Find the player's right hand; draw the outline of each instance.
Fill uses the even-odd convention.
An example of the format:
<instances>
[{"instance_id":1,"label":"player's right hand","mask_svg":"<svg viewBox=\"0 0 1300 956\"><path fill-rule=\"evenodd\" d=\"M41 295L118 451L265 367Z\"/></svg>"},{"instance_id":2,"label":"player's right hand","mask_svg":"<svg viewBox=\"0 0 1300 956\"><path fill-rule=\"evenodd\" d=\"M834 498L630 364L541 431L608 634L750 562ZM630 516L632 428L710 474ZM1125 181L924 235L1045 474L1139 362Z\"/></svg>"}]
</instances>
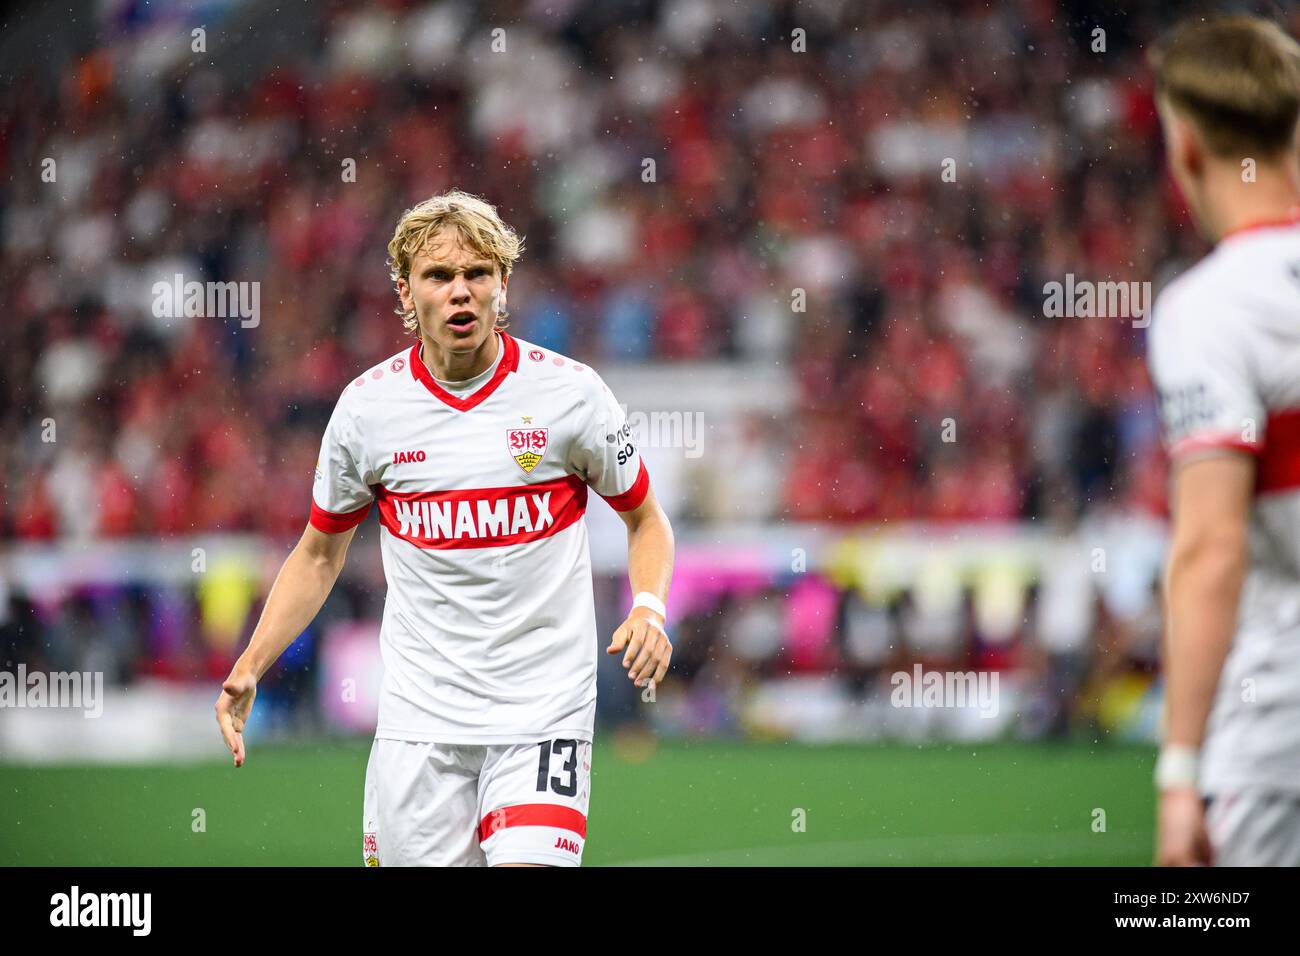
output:
<instances>
[{"instance_id":1,"label":"player's right hand","mask_svg":"<svg viewBox=\"0 0 1300 956\"><path fill-rule=\"evenodd\" d=\"M236 768L242 766L245 759L245 748L242 734L250 714L256 694L256 679L252 673L235 669L223 684L222 692L215 704L216 717L225 743L231 750Z\"/></svg>"},{"instance_id":2,"label":"player's right hand","mask_svg":"<svg viewBox=\"0 0 1300 956\"><path fill-rule=\"evenodd\" d=\"M1213 861L1213 852L1205 823L1203 803L1199 793L1194 787L1172 787L1160 793L1158 810L1156 864L1160 866L1210 866Z\"/></svg>"}]
</instances>

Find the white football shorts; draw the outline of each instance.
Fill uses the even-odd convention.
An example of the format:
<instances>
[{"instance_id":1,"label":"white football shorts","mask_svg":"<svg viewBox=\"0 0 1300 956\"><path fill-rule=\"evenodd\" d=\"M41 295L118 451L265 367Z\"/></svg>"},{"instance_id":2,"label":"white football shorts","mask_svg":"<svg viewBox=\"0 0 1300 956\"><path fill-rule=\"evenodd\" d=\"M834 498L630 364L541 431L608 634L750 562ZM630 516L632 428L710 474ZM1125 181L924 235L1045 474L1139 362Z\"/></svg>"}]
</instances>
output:
<instances>
[{"instance_id":1,"label":"white football shorts","mask_svg":"<svg viewBox=\"0 0 1300 956\"><path fill-rule=\"evenodd\" d=\"M366 772L363 818L363 859L366 866L488 866L506 863L532 863L559 866L579 866L585 841L590 787L591 742L560 738L536 743L492 745L450 745L376 738L373 744Z\"/></svg>"},{"instance_id":2,"label":"white football shorts","mask_svg":"<svg viewBox=\"0 0 1300 956\"><path fill-rule=\"evenodd\" d=\"M1300 793L1276 791L1260 788L1245 788L1240 790L1214 796L1206 811L1206 827L1214 852L1214 863L1219 866L1275 866L1300 867Z\"/></svg>"}]
</instances>

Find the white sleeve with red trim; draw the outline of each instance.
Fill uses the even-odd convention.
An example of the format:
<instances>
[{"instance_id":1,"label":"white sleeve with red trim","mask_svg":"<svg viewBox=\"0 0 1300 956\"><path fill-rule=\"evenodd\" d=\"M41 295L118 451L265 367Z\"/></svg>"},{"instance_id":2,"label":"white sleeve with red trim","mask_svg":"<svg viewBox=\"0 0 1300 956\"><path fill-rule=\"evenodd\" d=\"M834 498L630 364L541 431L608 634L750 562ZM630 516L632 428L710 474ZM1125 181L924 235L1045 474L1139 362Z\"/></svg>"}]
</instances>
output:
<instances>
[{"instance_id":1,"label":"white sleeve with red trim","mask_svg":"<svg viewBox=\"0 0 1300 956\"><path fill-rule=\"evenodd\" d=\"M1165 440L1171 459L1214 449L1233 449L1257 454L1263 449L1267 411L1257 386L1249 344L1250 328L1240 313L1204 295L1195 283L1170 287L1156 302L1148 340L1150 373L1157 391Z\"/></svg>"},{"instance_id":2,"label":"white sleeve with red trim","mask_svg":"<svg viewBox=\"0 0 1300 956\"><path fill-rule=\"evenodd\" d=\"M367 516L373 498L356 425L347 407L348 397L346 391L337 404L325 431L315 472L310 520L312 526L325 533L340 533L356 526Z\"/></svg>"},{"instance_id":3,"label":"white sleeve with red trim","mask_svg":"<svg viewBox=\"0 0 1300 956\"><path fill-rule=\"evenodd\" d=\"M591 377L585 392L585 406L582 425L570 453L570 468L617 511L630 511L639 506L645 498L649 487L648 473L627 423L626 415L605 383L593 370L589 370Z\"/></svg>"}]
</instances>

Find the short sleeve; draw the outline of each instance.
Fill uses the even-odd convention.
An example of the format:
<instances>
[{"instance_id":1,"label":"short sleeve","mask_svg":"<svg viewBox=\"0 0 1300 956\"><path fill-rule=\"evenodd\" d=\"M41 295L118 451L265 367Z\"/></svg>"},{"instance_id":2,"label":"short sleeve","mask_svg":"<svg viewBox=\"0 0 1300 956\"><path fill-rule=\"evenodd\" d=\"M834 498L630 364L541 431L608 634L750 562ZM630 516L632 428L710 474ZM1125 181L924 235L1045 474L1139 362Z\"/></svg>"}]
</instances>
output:
<instances>
[{"instance_id":1,"label":"short sleeve","mask_svg":"<svg viewBox=\"0 0 1300 956\"><path fill-rule=\"evenodd\" d=\"M324 434L314 476L310 524L325 533L341 533L358 525L368 514L373 498L361 464L364 460L354 423L345 405L345 399L341 398L335 408Z\"/></svg>"},{"instance_id":2,"label":"short sleeve","mask_svg":"<svg viewBox=\"0 0 1300 956\"><path fill-rule=\"evenodd\" d=\"M605 383L592 371L592 381L585 394L585 404L580 417L583 423L575 439L570 455L570 468L617 511L623 512L633 510L643 502L649 490L649 477L628 424L625 412Z\"/></svg>"},{"instance_id":3,"label":"short sleeve","mask_svg":"<svg viewBox=\"0 0 1300 956\"><path fill-rule=\"evenodd\" d=\"M1265 440L1266 409L1256 386L1243 317L1226 308L1218 309L1212 303L1184 294L1171 298L1167 295L1157 302L1149 335L1148 364L1157 393L1165 442L1172 459L1215 449L1232 449L1259 455Z\"/></svg>"}]
</instances>

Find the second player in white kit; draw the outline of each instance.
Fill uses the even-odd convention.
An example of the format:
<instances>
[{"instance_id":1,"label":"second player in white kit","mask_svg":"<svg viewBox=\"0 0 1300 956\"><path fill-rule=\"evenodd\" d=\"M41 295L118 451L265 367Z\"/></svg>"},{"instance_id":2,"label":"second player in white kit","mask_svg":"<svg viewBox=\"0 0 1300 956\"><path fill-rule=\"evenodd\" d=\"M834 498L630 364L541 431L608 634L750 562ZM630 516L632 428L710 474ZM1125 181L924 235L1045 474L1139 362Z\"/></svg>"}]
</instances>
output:
<instances>
[{"instance_id":1,"label":"second player in white kit","mask_svg":"<svg viewBox=\"0 0 1300 956\"><path fill-rule=\"evenodd\" d=\"M1156 91L1170 171L1201 234L1216 245L1211 253L1162 291L1149 332L1149 361L1170 453L1172 534L1165 585L1165 719L1155 781L1159 792L1156 861L1168 865L1300 865L1300 156L1300 45L1273 22L1249 16L1191 17L1155 50Z\"/></svg>"}]
</instances>

